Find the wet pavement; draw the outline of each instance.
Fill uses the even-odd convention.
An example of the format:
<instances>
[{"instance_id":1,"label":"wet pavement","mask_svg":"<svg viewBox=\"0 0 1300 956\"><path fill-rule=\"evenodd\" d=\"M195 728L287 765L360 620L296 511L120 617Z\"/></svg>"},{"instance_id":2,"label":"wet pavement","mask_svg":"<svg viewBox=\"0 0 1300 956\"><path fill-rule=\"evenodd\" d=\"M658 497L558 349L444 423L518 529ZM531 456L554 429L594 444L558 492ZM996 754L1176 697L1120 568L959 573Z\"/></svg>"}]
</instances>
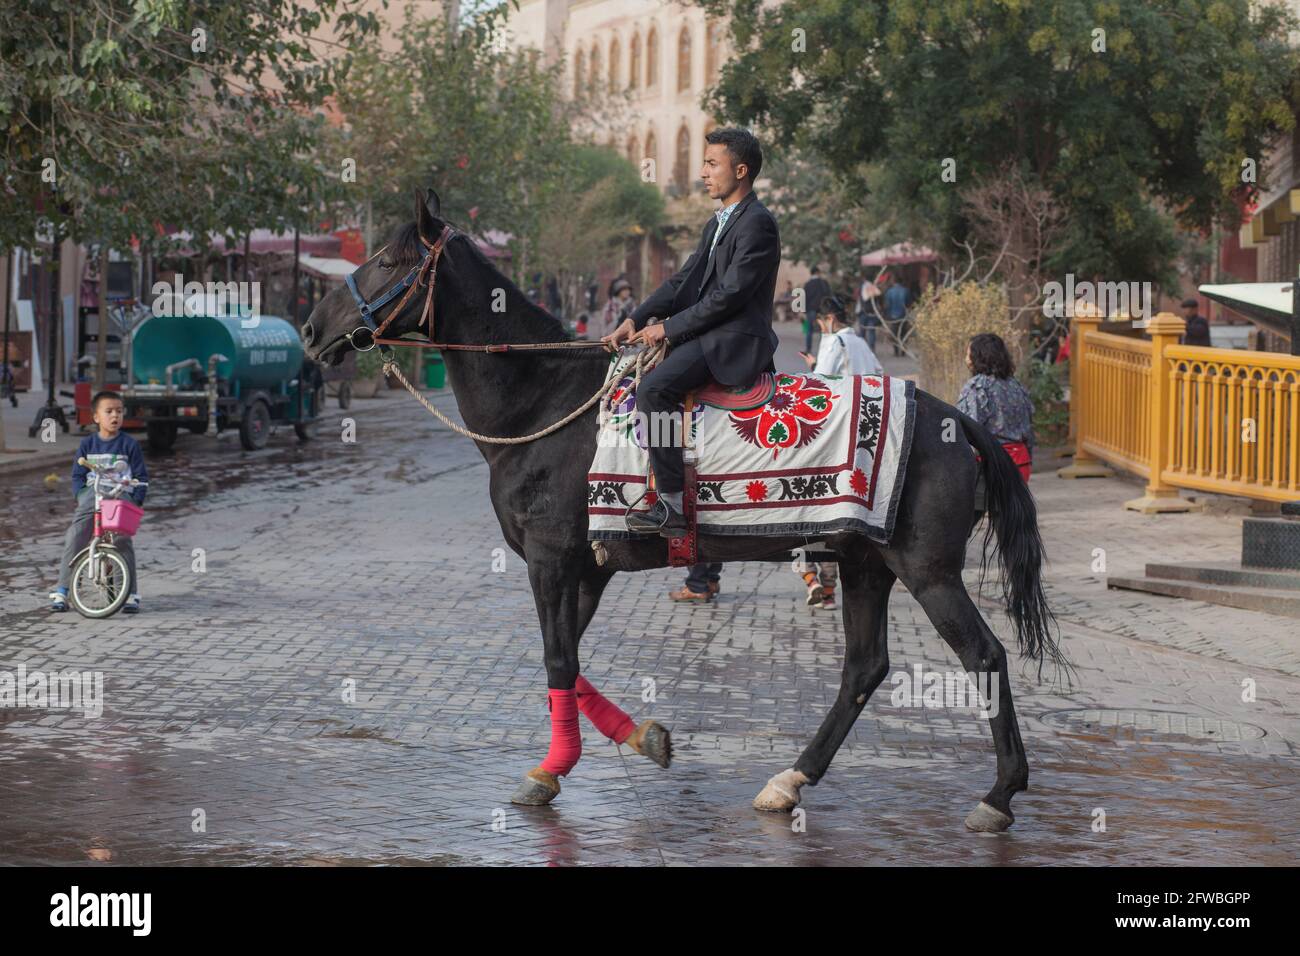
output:
<instances>
[{"instance_id":1,"label":"wet pavement","mask_svg":"<svg viewBox=\"0 0 1300 956\"><path fill-rule=\"evenodd\" d=\"M72 502L67 480L51 489L38 473L0 476L0 672L82 670L103 674L102 715L32 705L0 708L0 863L603 864L1295 864L1300 853L1296 622L1261 614L1106 589L1089 567L1094 537L1110 550L1111 571L1187 539L1203 550L1232 540L1231 517L1202 515L1181 526L1114 508L1132 488L1034 475L1050 555L1049 586L1079 678L1073 688L1038 683L1017 665L1014 689L1030 764L1031 790L1015 798L1016 826L1002 836L968 834L961 823L995 779L988 723L966 709L893 706L889 678L869 703L820 786L804 789L803 818L756 813L749 804L768 777L792 764L837 693L843 638L838 613L809 612L788 565L746 563L725 567L720 598L708 607L672 606L663 596L683 578L679 570L617 576L582 644L583 673L636 718L654 717L673 729L676 759L668 771L606 742L584 721L584 758L550 808L517 808L507 802L521 775L542 757L549 739L540 635L523 562L505 548L486 493L488 470L475 448L397 394L353 406L358 442L339 443L336 410L308 446L283 429L264 452L244 453L235 439L181 438L174 453L149 459L153 484L138 544L145 613L94 622L43 610ZM891 596L891 673L959 666L901 585Z\"/></svg>"}]
</instances>

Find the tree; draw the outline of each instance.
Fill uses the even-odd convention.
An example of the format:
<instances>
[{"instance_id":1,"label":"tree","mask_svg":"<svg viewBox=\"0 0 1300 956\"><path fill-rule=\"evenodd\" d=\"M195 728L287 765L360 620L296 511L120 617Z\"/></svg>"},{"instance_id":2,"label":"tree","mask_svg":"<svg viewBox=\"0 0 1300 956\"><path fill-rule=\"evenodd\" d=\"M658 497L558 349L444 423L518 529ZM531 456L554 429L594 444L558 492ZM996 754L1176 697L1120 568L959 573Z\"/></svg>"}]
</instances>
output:
<instances>
[{"instance_id":1,"label":"tree","mask_svg":"<svg viewBox=\"0 0 1300 956\"><path fill-rule=\"evenodd\" d=\"M324 103L349 65L345 48L378 28L374 15L357 12L362 0L322 0L308 7L286 0L93 0L0 0L0 124L6 132L0 161L0 248L29 243L43 223L58 238L73 236L124 246L133 237L154 243L158 225L204 237L209 231L245 232L255 226L301 225L329 187L329 179L310 157L321 120L310 113ZM334 30L331 42L318 37L326 23Z\"/></svg>"},{"instance_id":2,"label":"tree","mask_svg":"<svg viewBox=\"0 0 1300 956\"><path fill-rule=\"evenodd\" d=\"M568 284L587 273L636 227L654 228L663 205L654 187L640 183L633 165L610 151L576 142L570 130L591 118L589 100L572 101L563 95L563 64L545 65L536 51L510 49L500 42L505 6L479 12L465 29L452 29L443 17L426 18L408 7L397 52L382 51L375 40L360 46L351 72L339 90L338 105L348 123L329 137L331 153L356 160L357 177L347 203L383 231L410 219L410 188L431 186L438 192L445 216L481 234L495 229L509 235L516 281L522 284L536 271L564 273Z\"/></svg>"},{"instance_id":3,"label":"tree","mask_svg":"<svg viewBox=\"0 0 1300 956\"><path fill-rule=\"evenodd\" d=\"M200 247L214 231L244 235L256 226L280 228L307 226L336 182L311 156L323 120L311 112L324 103L347 66L346 45L378 28L374 15L355 12L362 0L321 0L310 8L287 0L67 0L0 0L0 126L6 131L0 158L0 251L33 242L38 234L97 243L101 274L99 310L101 336L96 380L102 384L108 309L105 280L109 248L136 244L165 250L178 230L187 232ZM333 42L314 36L332 17ZM315 50L323 44L335 55L324 59Z\"/></svg>"},{"instance_id":4,"label":"tree","mask_svg":"<svg viewBox=\"0 0 1300 956\"><path fill-rule=\"evenodd\" d=\"M574 316L581 308L583 292L601 264L622 256L628 238L658 228L663 218L664 202L659 189L640 180L636 167L608 147L574 146L570 168L550 194L549 204L541 218L533 260L539 270L555 276L559 282L565 316Z\"/></svg>"},{"instance_id":5,"label":"tree","mask_svg":"<svg viewBox=\"0 0 1300 956\"><path fill-rule=\"evenodd\" d=\"M798 144L856 190L876 189L911 235L951 254L953 243L971 237L961 190L1015 165L1030 184L1048 190L1061 208L1065 225L1052 269L1136 281L1169 281L1176 252L1172 225L1204 231L1217 222L1237 222L1234 199L1242 190L1242 158L1262 156L1269 137L1294 125L1286 97L1298 56L1286 41L1294 19L1280 7L1241 0L1032 0L970 0L956 4L926 0L790 0L780 5L696 0L715 14L728 13L738 55L725 68L711 99L714 111L728 120L759 125L783 148Z\"/></svg>"},{"instance_id":6,"label":"tree","mask_svg":"<svg viewBox=\"0 0 1300 956\"><path fill-rule=\"evenodd\" d=\"M770 189L765 201L779 221L783 253L791 260L826 267L833 286L856 292L856 280L861 272L861 256L884 242L889 230L888 214L874 203L864 200L844 178L836 176L818 156L800 152L772 150L764 158L763 177L770 180Z\"/></svg>"}]
</instances>

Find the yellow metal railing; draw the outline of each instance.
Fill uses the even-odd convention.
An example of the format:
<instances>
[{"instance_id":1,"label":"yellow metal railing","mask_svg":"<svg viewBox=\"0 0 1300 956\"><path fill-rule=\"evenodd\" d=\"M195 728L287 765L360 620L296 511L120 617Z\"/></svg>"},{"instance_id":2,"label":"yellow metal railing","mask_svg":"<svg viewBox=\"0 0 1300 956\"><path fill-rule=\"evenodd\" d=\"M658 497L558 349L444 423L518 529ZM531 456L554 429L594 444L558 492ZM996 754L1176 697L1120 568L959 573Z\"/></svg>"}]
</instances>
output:
<instances>
[{"instance_id":1,"label":"yellow metal railing","mask_svg":"<svg viewBox=\"0 0 1300 956\"><path fill-rule=\"evenodd\" d=\"M1095 327L1102 318L1087 313L1074 317L1072 330L1071 417L1076 453L1075 464L1061 471L1063 478L1106 473L1103 461L1147 477L1146 495L1125 505L1144 512L1187 510L1193 505L1178 495L1179 487L1273 501L1300 500L1300 356L1178 345L1185 322L1172 314L1162 312L1148 323L1149 341L1099 332Z\"/></svg>"},{"instance_id":2,"label":"yellow metal railing","mask_svg":"<svg viewBox=\"0 0 1300 956\"><path fill-rule=\"evenodd\" d=\"M1083 403L1080 420L1084 425L1082 440L1084 447L1098 457L1121 465L1144 476L1148 474L1148 423L1149 405L1147 393L1151 363L1151 342L1093 331L1087 331L1085 352L1088 362L1080 368L1080 398Z\"/></svg>"},{"instance_id":3,"label":"yellow metal railing","mask_svg":"<svg viewBox=\"0 0 1300 956\"><path fill-rule=\"evenodd\" d=\"M1169 448L1165 479L1178 486L1272 500L1300 499L1300 443L1297 439L1297 426L1300 422L1300 357L1173 345L1164 352L1170 378L1170 421L1165 433Z\"/></svg>"}]
</instances>

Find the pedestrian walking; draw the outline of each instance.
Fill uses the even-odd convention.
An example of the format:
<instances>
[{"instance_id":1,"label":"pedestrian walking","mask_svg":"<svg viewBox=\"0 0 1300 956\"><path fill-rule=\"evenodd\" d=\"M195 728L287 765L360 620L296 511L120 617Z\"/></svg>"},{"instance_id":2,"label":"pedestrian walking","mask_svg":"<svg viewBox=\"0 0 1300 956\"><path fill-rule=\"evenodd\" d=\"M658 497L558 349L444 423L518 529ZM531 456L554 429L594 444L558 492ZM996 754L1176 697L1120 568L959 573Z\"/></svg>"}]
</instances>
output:
<instances>
[{"instance_id":1,"label":"pedestrian walking","mask_svg":"<svg viewBox=\"0 0 1300 956\"><path fill-rule=\"evenodd\" d=\"M805 351L812 353L812 339L815 326L815 317L819 314L821 302L833 292L826 279L821 276L819 267L814 265L811 270L811 276L807 283L803 286L805 311L802 317L804 321L805 331Z\"/></svg>"},{"instance_id":2,"label":"pedestrian walking","mask_svg":"<svg viewBox=\"0 0 1300 956\"><path fill-rule=\"evenodd\" d=\"M856 375L879 374L883 371L880 363L865 340L854 332L849 323L845 305L836 295L823 300L817 322L822 334L817 358L806 352L800 353L815 375ZM806 562L801 558L794 563L794 571L801 576L807 588L807 605L828 610L835 610L834 591L837 585L838 571L835 562Z\"/></svg>"},{"instance_id":3,"label":"pedestrian walking","mask_svg":"<svg viewBox=\"0 0 1300 956\"><path fill-rule=\"evenodd\" d=\"M906 331L908 309L912 301L911 293L902 281L895 279L884 292L885 317L893 338L893 355L898 356L903 354L902 344Z\"/></svg>"},{"instance_id":4,"label":"pedestrian walking","mask_svg":"<svg viewBox=\"0 0 1300 956\"><path fill-rule=\"evenodd\" d=\"M635 307L635 302L630 283L624 279L619 279L610 285L611 295L593 329L589 333L590 339L597 340L612 333L626 318L630 317Z\"/></svg>"},{"instance_id":5,"label":"pedestrian walking","mask_svg":"<svg viewBox=\"0 0 1300 956\"><path fill-rule=\"evenodd\" d=\"M669 598L675 602L688 602L706 603L712 600L720 592L720 575L723 563L699 563L691 566L683 587L676 591L669 592Z\"/></svg>"},{"instance_id":6,"label":"pedestrian walking","mask_svg":"<svg viewBox=\"0 0 1300 956\"><path fill-rule=\"evenodd\" d=\"M858 289L857 304L859 334L863 336L873 353L876 347L877 331L881 321L880 299L881 293L879 286L865 275Z\"/></svg>"}]
</instances>

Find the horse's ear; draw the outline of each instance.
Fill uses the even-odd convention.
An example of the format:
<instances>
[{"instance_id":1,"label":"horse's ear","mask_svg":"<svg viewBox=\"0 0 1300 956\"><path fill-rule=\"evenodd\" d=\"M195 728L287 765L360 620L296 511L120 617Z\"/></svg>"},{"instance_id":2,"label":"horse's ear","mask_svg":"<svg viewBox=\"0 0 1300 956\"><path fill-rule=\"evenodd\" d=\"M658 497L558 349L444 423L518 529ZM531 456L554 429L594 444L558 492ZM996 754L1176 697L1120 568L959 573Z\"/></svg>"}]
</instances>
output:
<instances>
[{"instance_id":1,"label":"horse's ear","mask_svg":"<svg viewBox=\"0 0 1300 956\"><path fill-rule=\"evenodd\" d=\"M416 220L421 236L432 237L439 227L435 221L439 216L440 210L440 201L436 193L432 192L426 193L418 187L414 189L416 206L415 215Z\"/></svg>"}]
</instances>

